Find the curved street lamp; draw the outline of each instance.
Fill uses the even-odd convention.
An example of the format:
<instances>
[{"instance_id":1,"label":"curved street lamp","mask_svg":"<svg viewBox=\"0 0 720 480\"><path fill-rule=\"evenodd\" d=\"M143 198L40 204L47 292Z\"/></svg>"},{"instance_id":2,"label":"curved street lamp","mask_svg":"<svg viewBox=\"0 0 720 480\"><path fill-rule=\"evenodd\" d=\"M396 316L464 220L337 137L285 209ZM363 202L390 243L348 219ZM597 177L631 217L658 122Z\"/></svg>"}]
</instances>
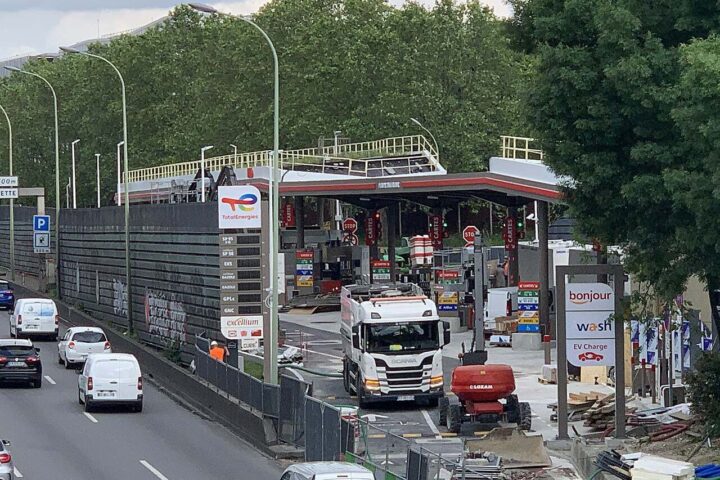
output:
<instances>
[{"instance_id":1,"label":"curved street lamp","mask_svg":"<svg viewBox=\"0 0 720 480\"><path fill-rule=\"evenodd\" d=\"M11 71L32 76L42 80L49 88L53 97L55 137L55 194L56 198L55 225L56 256L55 271L55 280L57 287L57 294L60 299L62 297L61 292L59 279L60 261L60 238L59 233L61 200L60 199L60 172L59 149L58 102L56 93L53 87L48 80L41 75L11 66L5 66L4 68Z\"/></svg>"},{"instance_id":2,"label":"curved street lamp","mask_svg":"<svg viewBox=\"0 0 720 480\"><path fill-rule=\"evenodd\" d=\"M9 216L10 228L9 249L10 253L10 270L11 268L10 277L13 282L15 279L15 259L14 236L14 199L10 198L10 212ZM12 127L10 119L6 111L2 105L0 105L0 110L4 115L6 119L8 127L9 143L9 175L13 176L13 144Z\"/></svg>"},{"instance_id":3,"label":"curved street lamp","mask_svg":"<svg viewBox=\"0 0 720 480\"><path fill-rule=\"evenodd\" d=\"M249 18L242 16L237 16L221 12L211 6L198 3L189 3L190 7L200 12L220 15L241 20L251 25L260 32L267 42L272 52L274 69L274 115L273 156L271 170L271 185L270 206L271 228L269 239L270 261L270 326L268 338L265 339L265 345L270 345L265 355L267 370L265 377L270 383L278 383L277 352L278 318L278 287L279 223L279 157L279 70L277 52L271 39L263 29Z\"/></svg>"},{"instance_id":4,"label":"curved street lamp","mask_svg":"<svg viewBox=\"0 0 720 480\"><path fill-rule=\"evenodd\" d=\"M125 231L126 280L127 302L127 312L128 332L134 333L134 325L132 315L131 265L130 264L130 237L129 214L128 167L127 115L126 89L124 79L118 68L109 60L102 56L66 47L60 47L60 50L69 54L78 54L101 60L108 64L116 73L120 79L122 95L123 135L124 171L124 203Z\"/></svg>"},{"instance_id":5,"label":"curved street lamp","mask_svg":"<svg viewBox=\"0 0 720 480\"><path fill-rule=\"evenodd\" d=\"M410 118L411 121L417 125L422 129L429 134L432 139L435 146L437 158L435 159L439 162L440 157L439 154L439 147L437 142L434 136L430 130L429 130L424 126L415 118Z\"/></svg>"}]
</instances>

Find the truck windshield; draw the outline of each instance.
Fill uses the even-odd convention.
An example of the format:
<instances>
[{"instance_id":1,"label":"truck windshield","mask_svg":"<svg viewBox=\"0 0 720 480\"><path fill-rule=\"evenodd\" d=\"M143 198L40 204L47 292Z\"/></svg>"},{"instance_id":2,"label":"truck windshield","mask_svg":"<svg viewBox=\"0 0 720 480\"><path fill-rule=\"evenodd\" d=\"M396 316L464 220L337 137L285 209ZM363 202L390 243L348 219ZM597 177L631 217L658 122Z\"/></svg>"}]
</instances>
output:
<instances>
[{"instance_id":1,"label":"truck windshield","mask_svg":"<svg viewBox=\"0 0 720 480\"><path fill-rule=\"evenodd\" d=\"M389 353L412 352L427 350L434 350L439 349L438 322L412 322L410 323L399 323L370 325L366 326L366 342L368 353Z\"/></svg>"}]
</instances>

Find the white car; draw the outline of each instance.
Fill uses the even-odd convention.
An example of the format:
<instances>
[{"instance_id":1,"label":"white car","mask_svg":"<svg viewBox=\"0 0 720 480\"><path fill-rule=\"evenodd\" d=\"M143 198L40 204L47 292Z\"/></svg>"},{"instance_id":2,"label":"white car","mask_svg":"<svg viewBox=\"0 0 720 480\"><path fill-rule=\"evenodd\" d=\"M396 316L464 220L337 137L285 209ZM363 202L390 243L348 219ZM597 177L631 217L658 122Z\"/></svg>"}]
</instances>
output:
<instances>
[{"instance_id":1,"label":"white car","mask_svg":"<svg viewBox=\"0 0 720 480\"><path fill-rule=\"evenodd\" d=\"M73 368L74 365L84 363L88 355L94 353L112 353L111 345L102 329L97 327L72 327L66 331L58 344L58 364L64 364L67 369Z\"/></svg>"},{"instance_id":2,"label":"white car","mask_svg":"<svg viewBox=\"0 0 720 480\"><path fill-rule=\"evenodd\" d=\"M357 464L344 462L311 462L292 465L281 475L281 480L375 480L374 474L366 468Z\"/></svg>"},{"instance_id":3,"label":"white car","mask_svg":"<svg viewBox=\"0 0 720 480\"><path fill-rule=\"evenodd\" d=\"M58 335L59 319L57 307L53 300L41 298L24 298L16 300L13 312L10 318L10 333L11 337L41 336L51 337L54 341Z\"/></svg>"},{"instance_id":4,"label":"white car","mask_svg":"<svg viewBox=\"0 0 720 480\"><path fill-rule=\"evenodd\" d=\"M131 354L112 353L108 354L91 354L87 357L85 365L78 379L78 402L86 407L84 411L88 412L98 405L129 405L135 412L141 412L143 408L143 382L141 370L137 359Z\"/></svg>"}]
</instances>

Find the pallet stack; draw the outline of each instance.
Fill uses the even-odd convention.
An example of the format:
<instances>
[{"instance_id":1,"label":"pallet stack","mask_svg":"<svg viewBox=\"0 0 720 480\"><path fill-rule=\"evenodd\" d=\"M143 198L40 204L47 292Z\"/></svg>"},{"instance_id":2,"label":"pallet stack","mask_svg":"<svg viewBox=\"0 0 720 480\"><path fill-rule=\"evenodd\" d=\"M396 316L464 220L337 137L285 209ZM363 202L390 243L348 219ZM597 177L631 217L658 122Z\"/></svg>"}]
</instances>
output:
<instances>
[{"instance_id":1,"label":"pallet stack","mask_svg":"<svg viewBox=\"0 0 720 480\"><path fill-rule=\"evenodd\" d=\"M615 415L615 393L597 399L591 407L584 412L583 417L584 421L584 426L597 430L605 430L614 427ZM626 405L626 413L630 414L634 413L636 409ZM626 404L634 399L634 397L627 397Z\"/></svg>"}]
</instances>

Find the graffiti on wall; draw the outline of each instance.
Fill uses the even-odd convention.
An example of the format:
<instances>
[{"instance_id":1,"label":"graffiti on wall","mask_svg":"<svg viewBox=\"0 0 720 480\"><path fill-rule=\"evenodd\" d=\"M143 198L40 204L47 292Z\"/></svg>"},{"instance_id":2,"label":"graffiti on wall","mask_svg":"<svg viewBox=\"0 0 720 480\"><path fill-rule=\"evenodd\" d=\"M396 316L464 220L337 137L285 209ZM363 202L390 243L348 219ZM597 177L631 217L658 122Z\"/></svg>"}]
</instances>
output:
<instances>
[{"instance_id":1,"label":"graffiti on wall","mask_svg":"<svg viewBox=\"0 0 720 480\"><path fill-rule=\"evenodd\" d=\"M149 334L158 337L167 343L176 342L183 344L186 340L186 325L187 315L181 302L177 300L176 296L173 292L169 296L165 293L149 289L146 289L145 296L145 319Z\"/></svg>"},{"instance_id":2,"label":"graffiti on wall","mask_svg":"<svg viewBox=\"0 0 720 480\"><path fill-rule=\"evenodd\" d=\"M128 306L127 290L125 284L119 280L113 278L113 310L116 315L121 316L127 316L127 304Z\"/></svg>"}]
</instances>

